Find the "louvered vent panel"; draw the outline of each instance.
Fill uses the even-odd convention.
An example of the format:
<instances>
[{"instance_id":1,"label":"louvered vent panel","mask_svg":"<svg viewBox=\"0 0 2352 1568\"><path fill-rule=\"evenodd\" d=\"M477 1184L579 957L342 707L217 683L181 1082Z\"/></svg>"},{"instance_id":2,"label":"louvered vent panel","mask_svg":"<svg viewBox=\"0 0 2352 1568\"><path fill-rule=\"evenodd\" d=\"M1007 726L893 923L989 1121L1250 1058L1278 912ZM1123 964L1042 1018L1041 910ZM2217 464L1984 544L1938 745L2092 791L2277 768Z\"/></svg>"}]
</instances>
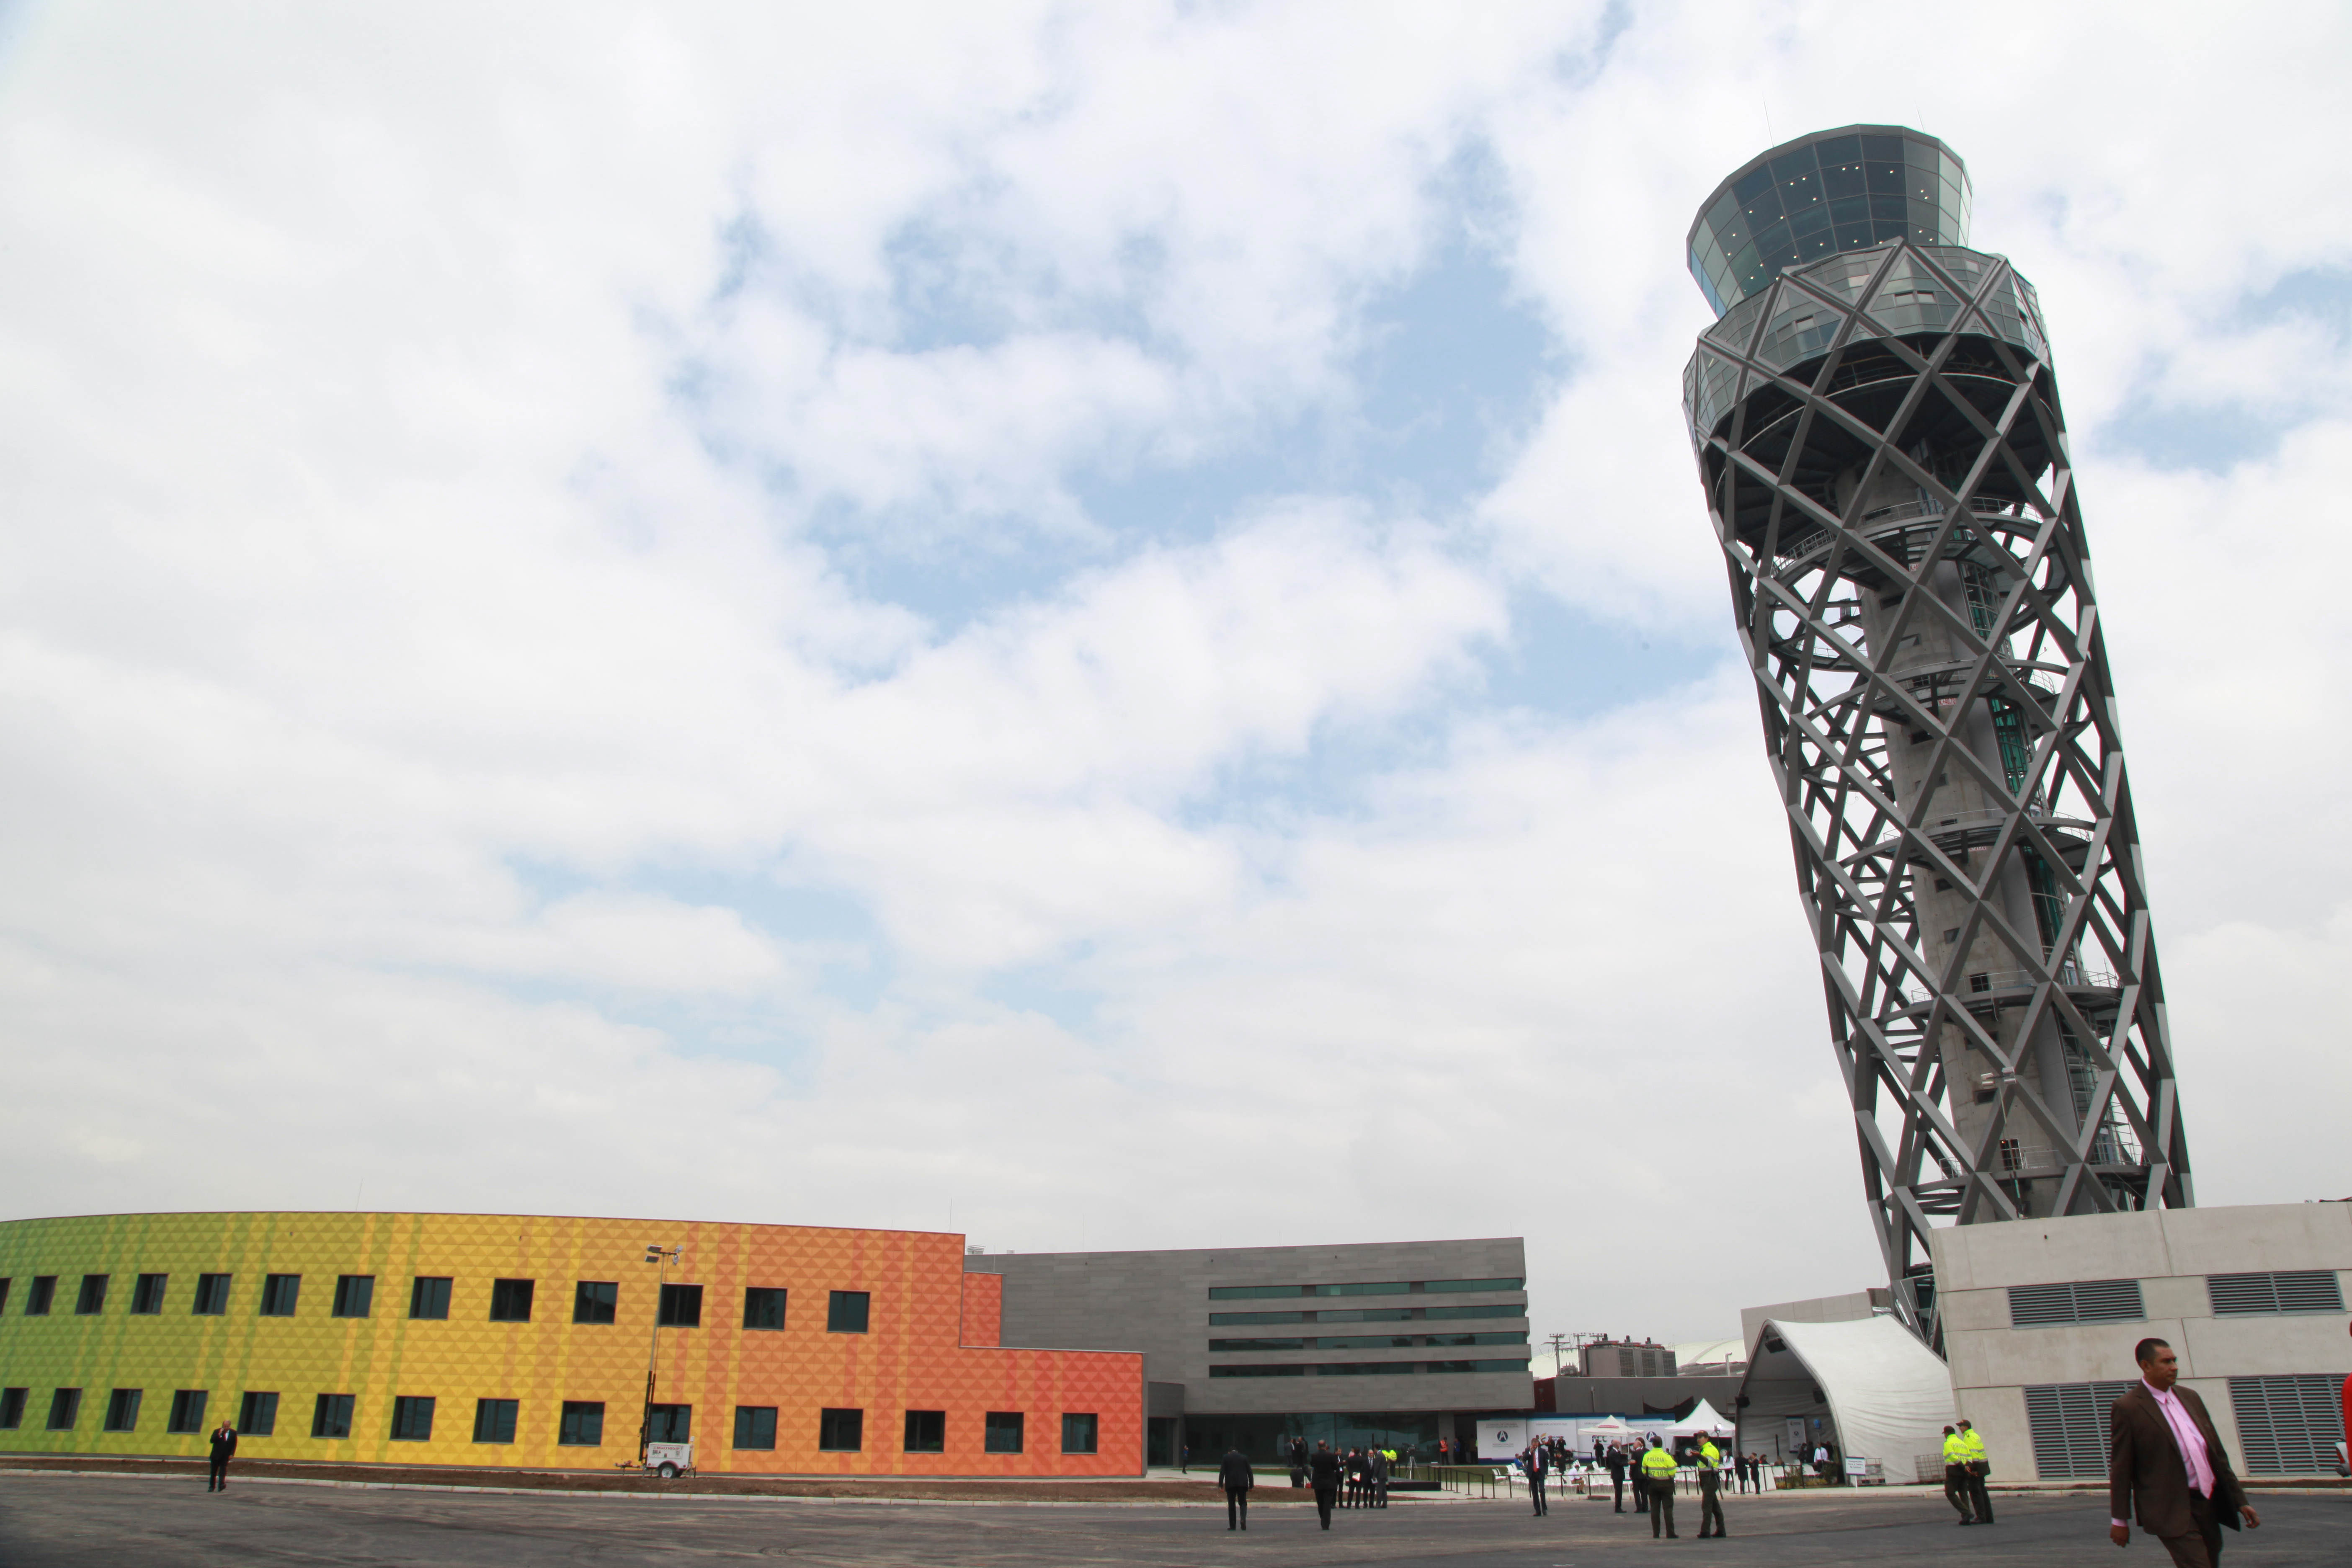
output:
<instances>
[{"instance_id":1,"label":"louvered vent panel","mask_svg":"<svg viewBox=\"0 0 2352 1568\"><path fill-rule=\"evenodd\" d=\"M2333 1270L2300 1270L2208 1276L2209 1296L2216 1316L2236 1316L2335 1312L2344 1311L2344 1300L2337 1277Z\"/></svg>"},{"instance_id":2,"label":"louvered vent panel","mask_svg":"<svg viewBox=\"0 0 2352 1568\"><path fill-rule=\"evenodd\" d=\"M2073 1290L2069 1284L2011 1287L2009 1293L2012 1325L2018 1327L2065 1323L2074 1321Z\"/></svg>"},{"instance_id":3,"label":"louvered vent panel","mask_svg":"<svg viewBox=\"0 0 2352 1568\"><path fill-rule=\"evenodd\" d=\"M2113 1403L2133 1385L2127 1381L2030 1386L2023 1389L2038 1477L2044 1480L2104 1478L2107 1472L2109 1412Z\"/></svg>"},{"instance_id":4,"label":"louvered vent panel","mask_svg":"<svg viewBox=\"0 0 2352 1568\"><path fill-rule=\"evenodd\" d=\"M2017 1327L2074 1323L2135 1321L2146 1318L2139 1281L2134 1279L2013 1287L2009 1289L2012 1325Z\"/></svg>"},{"instance_id":5,"label":"louvered vent panel","mask_svg":"<svg viewBox=\"0 0 2352 1568\"><path fill-rule=\"evenodd\" d=\"M2228 1381L2249 1475L2333 1474L2336 1465L2335 1448L2342 1429L2338 1398L2343 1380L2340 1373L2233 1377Z\"/></svg>"}]
</instances>

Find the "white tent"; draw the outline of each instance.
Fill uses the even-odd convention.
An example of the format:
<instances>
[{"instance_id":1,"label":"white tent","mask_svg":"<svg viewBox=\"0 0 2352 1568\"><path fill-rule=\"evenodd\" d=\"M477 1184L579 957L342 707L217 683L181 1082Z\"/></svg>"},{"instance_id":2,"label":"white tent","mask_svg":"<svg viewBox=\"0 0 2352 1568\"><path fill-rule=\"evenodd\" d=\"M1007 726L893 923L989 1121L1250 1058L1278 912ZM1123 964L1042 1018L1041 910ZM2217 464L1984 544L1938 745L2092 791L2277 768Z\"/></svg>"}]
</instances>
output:
<instances>
[{"instance_id":1,"label":"white tent","mask_svg":"<svg viewBox=\"0 0 2352 1568\"><path fill-rule=\"evenodd\" d=\"M1917 1338L1891 1316L1824 1323L1767 1321L1742 1385L1741 1446L1763 1447L1786 1421L1804 1422L1808 1442L1825 1414L1843 1456L1880 1459L1890 1479L1909 1480L1917 1458L1940 1453L1942 1427L1956 1419L1949 1370Z\"/></svg>"},{"instance_id":2,"label":"white tent","mask_svg":"<svg viewBox=\"0 0 2352 1568\"><path fill-rule=\"evenodd\" d=\"M1586 1438L1599 1436L1614 1440L1633 1435L1636 1429L1622 1420L1613 1415L1582 1425L1580 1436Z\"/></svg>"},{"instance_id":3,"label":"white tent","mask_svg":"<svg viewBox=\"0 0 2352 1568\"><path fill-rule=\"evenodd\" d=\"M1736 1425L1713 1408L1710 1403L1702 1398L1688 1417L1674 1425L1670 1430L1672 1436L1679 1437L1701 1434L1730 1434Z\"/></svg>"}]
</instances>

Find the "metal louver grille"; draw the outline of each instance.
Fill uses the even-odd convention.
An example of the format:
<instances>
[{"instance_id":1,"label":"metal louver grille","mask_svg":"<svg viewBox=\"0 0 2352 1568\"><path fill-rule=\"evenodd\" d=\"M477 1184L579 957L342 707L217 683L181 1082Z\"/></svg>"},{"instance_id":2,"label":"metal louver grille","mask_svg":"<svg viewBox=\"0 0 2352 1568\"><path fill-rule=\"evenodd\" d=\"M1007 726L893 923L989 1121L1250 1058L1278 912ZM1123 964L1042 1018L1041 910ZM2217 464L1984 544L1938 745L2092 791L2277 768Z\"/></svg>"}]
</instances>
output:
<instances>
[{"instance_id":1,"label":"metal louver grille","mask_svg":"<svg viewBox=\"0 0 2352 1568\"><path fill-rule=\"evenodd\" d=\"M2078 1323L2133 1321L2144 1320L2146 1314L2139 1284L2137 1279L2115 1279L2013 1287L2009 1291L2012 1327Z\"/></svg>"},{"instance_id":2,"label":"metal louver grille","mask_svg":"<svg viewBox=\"0 0 2352 1568\"><path fill-rule=\"evenodd\" d=\"M2043 1480L2104 1478L2108 1468L2109 1410L2116 1400L2133 1385L2129 1380L2029 1387L2023 1390L2038 1477Z\"/></svg>"},{"instance_id":3,"label":"metal louver grille","mask_svg":"<svg viewBox=\"0 0 2352 1568\"><path fill-rule=\"evenodd\" d=\"M2336 1274L2333 1270L2297 1270L2208 1276L2209 1296L2216 1316L2267 1315L2311 1312L2343 1312L2345 1300Z\"/></svg>"},{"instance_id":4,"label":"metal louver grille","mask_svg":"<svg viewBox=\"0 0 2352 1568\"><path fill-rule=\"evenodd\" d=\"M2249 1475L2333 1474L2340 1422L2337 1400L2343 1379L2337 1373L2233 1377L2228 1381Z\"/></svg>"}]
</instances>

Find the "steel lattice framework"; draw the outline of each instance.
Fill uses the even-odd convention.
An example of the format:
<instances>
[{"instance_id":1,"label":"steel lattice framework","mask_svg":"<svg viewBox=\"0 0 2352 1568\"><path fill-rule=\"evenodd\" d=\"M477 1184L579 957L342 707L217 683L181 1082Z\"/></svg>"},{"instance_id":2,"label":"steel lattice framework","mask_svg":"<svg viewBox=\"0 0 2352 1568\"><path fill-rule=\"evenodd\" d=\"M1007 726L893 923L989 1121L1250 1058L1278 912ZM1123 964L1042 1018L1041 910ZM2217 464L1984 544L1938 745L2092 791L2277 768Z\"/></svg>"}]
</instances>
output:
<instances>
[{"instance_id":1,"label":"steel lattice framework","mask_svg":"<svg viewBox=\"0 0 2352 1568\"><path fill-rule=\"evenodd\" d=\"M2189 1164L2116 705L2056 384L2033 292L2003 258L1904 237L1780 270L1704 333L1685 377L1685 407L1794 848L1800 892L1820 955L1833 1047L1853 1103L1867 1197L1900 1311L1931 1343L1939 1341L1926 1247L1931 1226L2190 1204Z\"/></svg>"}]
</instances>

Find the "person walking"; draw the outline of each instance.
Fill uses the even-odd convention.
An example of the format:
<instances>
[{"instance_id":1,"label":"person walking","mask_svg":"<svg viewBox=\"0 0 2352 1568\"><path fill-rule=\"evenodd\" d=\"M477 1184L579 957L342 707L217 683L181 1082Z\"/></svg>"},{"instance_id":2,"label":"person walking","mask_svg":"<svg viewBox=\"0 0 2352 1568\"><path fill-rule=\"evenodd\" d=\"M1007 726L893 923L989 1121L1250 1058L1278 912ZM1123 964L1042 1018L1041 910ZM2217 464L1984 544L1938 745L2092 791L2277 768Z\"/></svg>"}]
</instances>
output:
<instances>
[{"instance_id":1,"label":"person walking","mask_svg":"<svg viewBox=\"0 0 2352 1568\"><path fill-rule=\"evenodd\" d=\"M2141 1379L2113 1403L2110 1413L2110 1537L2117 1546L2128 1545L2133 1517L2165 1546L2177 1568L2216 1568L2222 1546L2220 1527L2260 1527L2200 1396L2191 1389L2177 1388L2178 1357L2166 1341L2148 1337L2134 1347Z\"/></svg>"},{"instance_id":2,"label":"person walking","mask_svg":"<svg viewBox=\"0 0 2352 1568\"><path fill-rule=\"evenodd\" d=\"M1237 1444L1226 1452L1220 1462L1219 1483L1224 1491L1227 1504L1229 1531L1247 1531L1246 1517L1249 1493L1254 1485L1254 1471L1249 1458Z\"/></svg>"},{"instance_id":3,"label":"person walking","mask_svg":"<svg viewBox=\"0 0 2352 1568\"><path fill-rule=\"evenodd\" d=\"M207 1492L226 1489L227 1467L236 1449L237 1435L232 1425L225 1419L210 1435L210 1447Z\"/></svg>"},{"instance_id":4,"label":"person walking","mask_svg":"<svg viewBox=\"0 0 2352 1568\"><path fill-rule=\"evenodd\" d=\"M1958 1422L1958 1433L1965 1450L1965 1484L1979 1523L1988 1525L1995 1521L1986 1483L1990 1469L1988 1452L1982 1440L1966 1418Z\"/></svg>"},{"instance_id":5,"label":"person walking","mask_svg":"<svg viewBox=\"0 0 2352 1568\"><path fill-rule=\"evenodd\" d=\"M1702 1435L1696 1451L1696 1468L1700 1489L1702 1511L1699 1539L1705 1539L1710 1536L1709 1521L1713 1523L1712 1535L1719 1539L1728 1534L1719 1496L1722 1454L1711 1436Z\"/></svg>"},{"instance_id":6,"label":"person walking","mask_svg":"<svg viewBox=\"0 0 2352 1568\"><path fill-rule=\"evenodd\" d=\"M1549 1468L1549 1461L1545 1447L1541 1443L1531 1443L1519 1458L1529 1485L1533 1517L1542 1517L1548 1514L1545 1483Z\"/></svg>"},{"instance_id":7,"label":"person walking","mask_svg":"<svg viewBox=\"0 0 2352 1568\"><path fill-rule=\"evenodd\" d=\"M1342 1476L1340 1456L1332 1451L1328 1441L1318 1440L1309 1464L1310 1475L1321 1529L1328 1531L1330 1527L1332 1510L1338 1496Z\"/></svg>"},{"instance_id":8,"label":"person walking","mask_svg":"<svg viewBox=\"0 0 2352 1568\"><path fill-rule=\"evenodd\" d=\"M1389 1484L1395 1457L1392 1450L1374 1448L1370 1457L1370 1481L1372 1491L1372 1507L1384 1510L1388 1505Z\"/></svg>"},{"instance_id":9,"label":"person walking","mask_svg":"<svg viewBox=\"0 0 2352 1568\"><path fill-rule=\"evenodd\" d=\"M1613 1511L1622 1514L1624 1510L1624 1496L1628 1458L1621 1445L1612 1444L1601 1459L1612 1478Z\"/></svg>"},{"instance_id":10,"label":"person walking","mask_svg":"<svg viewBox=\"0 0 2352 1568\"><path fill-rule=\"evenodd\" d=\"M1307 1487L1309 1458L1305 1440L1301 1437L1293 1437L1289 1452L1291 1470L1290 1484L1295 1489Z\"/></svg>"},{"instance_id":11,"label":"person walking","mask_svg":"<svg viewBox=\"0 0 2352 1568\"><path fill-rule=\"evenodd\" d=\"M1677 1465L1674 1456L1664 1447L1662 1438L1654 1434L1650 1440L1652 1446L1642 1455L1641 1465L1644 1489L1647 1495L1654 1538L1678 1539L1674 1525L1675 1482Z\"/></svg>"},{"instance_id":12,"label":"person walking","mask_svg":"<svg viewBox=\"0 0 2352 1568\"><path fill-rule=\"evenodd\" d=\"M1952 1425L1947 1425L1943 1430L1942 1453L1945 1463L1944 1495L1959 1514L1958 1524L1964 1527L1974 1524L1972 1489L1967 1470L1968 1447Z\"/></svg>"}]
</instances>

